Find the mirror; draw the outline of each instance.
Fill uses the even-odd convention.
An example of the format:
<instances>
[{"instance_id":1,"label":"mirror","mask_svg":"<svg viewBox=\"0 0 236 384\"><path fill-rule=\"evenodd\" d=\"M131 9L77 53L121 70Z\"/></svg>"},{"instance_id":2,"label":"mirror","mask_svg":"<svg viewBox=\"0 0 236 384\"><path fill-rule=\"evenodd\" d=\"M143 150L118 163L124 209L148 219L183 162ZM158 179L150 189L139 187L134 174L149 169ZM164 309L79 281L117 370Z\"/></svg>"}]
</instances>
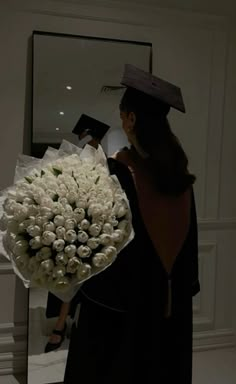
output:
<instances>
[{"instance_id":1,"label":"mirror","mask_svg":"<svg viewBox=\"0 0 236 384\"><path fill-rule=\"evenodd\" d=\"M151 72L151 43L145 43L94 38L89 37L58 35L35 32L33 36L33 116L32 139L32 156L41 157L49 145L57 148L63 139L78 144L78 137L71 132L83 112L111 126L102 143L105 152L109 155L128 144L122 132L119 113L119 103L123 90L120 85L124 64L129 63ZM62 308L62 302L54 296L41 289L30 289L29 311L28 360L28 384L35 384L58 383L63 381L68 348L71 323L76 309L72 302L70 309L66 306ZM63 334L64 340L60 347L56 350L44 353L48 339L56 325L60 310L63 318L67 320L67 328ZM57 341L62 340L60 335L54 335ZM64 319L61 324L65 324Z\"/></svg>"}]
</instances>

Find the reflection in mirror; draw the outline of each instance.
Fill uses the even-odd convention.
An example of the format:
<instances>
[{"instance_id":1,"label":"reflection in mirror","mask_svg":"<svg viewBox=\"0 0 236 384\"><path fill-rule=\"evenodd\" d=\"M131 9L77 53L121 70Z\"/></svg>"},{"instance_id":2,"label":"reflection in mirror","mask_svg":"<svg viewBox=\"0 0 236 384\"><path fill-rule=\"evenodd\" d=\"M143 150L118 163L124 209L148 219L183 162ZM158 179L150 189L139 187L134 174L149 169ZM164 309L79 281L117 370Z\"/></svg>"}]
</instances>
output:
<instances>
[{"instance_id":1,"label":"reflection in mirror","mask_svg":"<svg viewBox=\"0 0 236 384\"><path fill-rule=\"evenodd\" d=\"M130 63L147 71L151 70L151 44L115 40L34 33L33 40L34 67L33 72L33 120L32 143L32 156L41 157L49 145L57 149L63 139L79 145L78 137L71 132L82 114L86 114L100 121L105 123L111 127L101 142L105 152L109 155L127 145L127 140L120 128L119 104L123 91L120 82L125 64ZM38 288L31 288L29 304L28 367L28 384L35 384L58 383L63 381L69 341L70 331L73 317L79 311L74 300L69 304L64 304L52 294Z\"/></svg>"}]
</instances>

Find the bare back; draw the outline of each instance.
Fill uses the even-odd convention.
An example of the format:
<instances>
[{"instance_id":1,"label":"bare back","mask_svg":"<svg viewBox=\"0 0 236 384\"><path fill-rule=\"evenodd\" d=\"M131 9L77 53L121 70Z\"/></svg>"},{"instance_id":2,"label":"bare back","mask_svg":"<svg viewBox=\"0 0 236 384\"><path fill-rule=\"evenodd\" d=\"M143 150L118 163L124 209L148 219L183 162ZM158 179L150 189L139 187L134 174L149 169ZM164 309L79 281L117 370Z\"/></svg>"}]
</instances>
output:
<instances>
[{"instance_id":1,"label":"bare back","mask_svg":"<svg viewBox=\"0 0 236 384\"><path fill-rule=\"evenodd\" d=\"M140 210L144 224L154 247L167 273L170 274L176 259L181 251L187 237L190 223L191 205L191 191L190 189L178 197L172 197L160 195L157 191L152 180L142 165L141 160L137 161L130 155L130 151L123 151L116 154L116 159L128 166L132 174L136 188L139 205Z\"/></svg>"}]
</instances>

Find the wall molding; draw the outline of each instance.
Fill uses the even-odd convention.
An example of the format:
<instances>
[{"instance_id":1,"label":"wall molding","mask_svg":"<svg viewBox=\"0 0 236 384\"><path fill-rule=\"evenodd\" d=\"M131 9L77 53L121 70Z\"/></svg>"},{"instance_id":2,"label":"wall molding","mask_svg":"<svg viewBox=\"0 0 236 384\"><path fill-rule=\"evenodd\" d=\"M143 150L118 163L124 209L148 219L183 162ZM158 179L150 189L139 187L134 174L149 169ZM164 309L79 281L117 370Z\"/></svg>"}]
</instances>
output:
<instances>
[{"instance_id":1,"label":"wall molding","mask_svg":"<svg viewBox=\"0 0 236 384\"><path fill-rule=\"evenodd\" d=\"M217 243L213 242L205 241L207 242L199 241L199 275L200 279L201 289L200 293L194 298L193 303L193 328L195 332L209 331L214 329L215 321L216 290L216 286L217 256Z\"/></svg>"},{"instance_id":2,"label":"wall molding","mask_svg":"<svg viewBox=\"0 0 236 384\"><path fill-rule=\"evenodd\" d=\"M75 19L81 19L106 22L144 27L154 27L174 25L182 28L185 26L192 28L201 26L209 30L227 28L227 17L201 12L197 12L180 9L158 7L157 5L148 3L140 3L132 1L127 2L110 0L100 1L99 6L95 0L81 1L74 1L56 0L52 1L46 0L42 0L39 5L38 1L34 0L23 0L19 8L18 2L14 2L16 10L50 16L57 16Z\"/></svg>"},{"instance_id":3,"label":"wall molding","mask_svg":"<svg viewBox=\"0 0 236 384\"><path fill-rule=\"evenodd\" d=\"M26 372L26 365L27 361L26 357L27 345L27 324L23 323L5 323L0 325L0 376L9 374Z\"/></svg>"},{"instance_id":4,"label":"wall molding","mask_svg":"<svg viewBox=\"0 0 236 384\"><path fill-rule=\"evenodd\" d=\"M11 274L13 273L13 269L11 264L10 261L6 261L2 262L1 261L0 259L0 275L7 274Z\"/></svg>"},{"instance_id":5,"label":"wall molding","mask_svg":"<svg viewBox=\"0 0 236 384\"><path fill-rule=\"evenodd\" d=\"M199 231L203 231L222 230L236 230L236 218L234 217L230 218L228 218L212 219L208 218L204 219L198 219L198 223Z\"/></svg>"},{"instance_id":6,"label":"wall molding","mask_svg":"<svg viewBox=\"0 0 236 384\"><path fill-rule=\"evenodd\" d=\"M26 372L26 366L27 362L26 358L27 344L27 334L26 332L27 328L26 324L16 325L11 323L7 324L0 324L0 376L3 375ZM218 329L220 330L197 332L193 332L193 351L196 352L235 347L235 332L231 329ZM13 335L18 335L19 340L13 338Z\"/></svg>"},{"instance_id":7,"label":"wall molding","mask_svg":"<svg viewBox=\"0 0 236 384\"><path fill-rule=\"evenodd\" d=\"M193 337L193 351L196 352L211 350L218 349L231 348L236 346L235 339L235 333L233 329L222 329L218 330L201 332L194 332Z\"/></svg>"}]
</instances>

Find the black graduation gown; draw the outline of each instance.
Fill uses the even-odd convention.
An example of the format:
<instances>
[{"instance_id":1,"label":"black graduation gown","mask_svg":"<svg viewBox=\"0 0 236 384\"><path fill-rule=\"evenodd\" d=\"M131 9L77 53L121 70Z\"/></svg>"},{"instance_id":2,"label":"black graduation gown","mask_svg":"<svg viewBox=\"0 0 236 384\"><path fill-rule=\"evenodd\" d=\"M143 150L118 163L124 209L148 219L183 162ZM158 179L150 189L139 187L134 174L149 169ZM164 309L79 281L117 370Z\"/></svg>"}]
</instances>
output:
<instances>
[{"instance_id":1,"label":"black graduation gown","mask_svg":"<svg viewBox=\"0 0 236 384\"><path fill-rule=\"evenodd\" d=\"M77 299L81 304L81 308L78 326L73 325L65 374L64 383L69 384L117 384L130 384L139 381L146 384L153 383L167 383L190 384L192 380L192 298L200 289L198 277L198 243L195 204L192 196L191 222L188 235L182 249L177 258L171 276L171 315L168 319L164 316L169 296L169 289L168 277L145 229L138 207L137 197L132 177L127 167L115 160L108 159L111 173L116 174L129 199L133 216L133 224L135 232L135 238L119 255L114 264L105 271L87 281L77 295Z\"/></svg>"}]
</instances>

